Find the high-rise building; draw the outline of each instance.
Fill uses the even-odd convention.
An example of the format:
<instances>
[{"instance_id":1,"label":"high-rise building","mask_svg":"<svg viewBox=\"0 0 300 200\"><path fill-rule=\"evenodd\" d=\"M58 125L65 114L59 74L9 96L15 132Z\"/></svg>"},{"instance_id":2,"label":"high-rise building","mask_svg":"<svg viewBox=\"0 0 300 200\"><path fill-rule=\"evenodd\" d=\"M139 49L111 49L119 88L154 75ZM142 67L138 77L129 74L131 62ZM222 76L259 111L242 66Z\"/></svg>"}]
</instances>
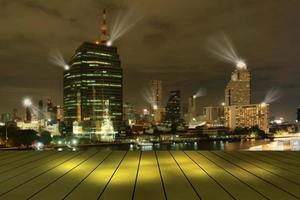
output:
<instances>
[{"instance_id":1,"label":"high-rise building","mask_svg":"<svg viewBox=\"0 0 300 200\"><path fill-rule=\"evenodd\" d=\"M125 104L124 102L123 109L123 118L124 122L128 127L128 125L130 126L136 124L136 111L133 106L133 105L127 102Z\"/></svg>"},{"instance_id":2,"label":"high-rise building","mask_svg":"<svg viewBox=\"0 0 300 200\"><path fill-rule=\"evenodd\" d=\"M13 121L13 117L12 114L8 113L4 113L0 115L2 116L1 117L0 121L5 123Z\"/></svg>"},{"instance_id":3,"label":"high-rise building","mask_svg":"<svg viewBox=\"0 0 300 200\"><path fill-rule=\"evenodd\" d=\"M213 126L219 126L224 125L224 107L222 106L205 106L207 107L203 107L203 114L207 123L211 124Z\"/></svg>"},{"instance_id":4,"label":"high-rise building","mask_svg":"<svg viewBox=\"0 0 300 200\"><path fill-rule=\"evenodd\" d=\"M179 123L181 119L181 95L179 90L174 90L176 91L171 91L170 94L167 104L166 109L166 121L172 123Z\"/></svg>"},{"instance_id":5,"label":"high-rise building","mask_svg":"<svg viewBox=\"0 0 300 200\"><path fill-rule=\"evenodd\" d=\"M25 107L25 122L31 122L32 118L32 116L31 107L27 106L29 107Z\"/></svg>"},{"instance_id":6,"label":"high-rise building","mask_svg":"<svg viewBox=\"0 0 300 200\"><path fill-rule=\"evenodd\" d=\"M197 116L196 109L196 98L198 97L194 96L190 96L188 99L188 104L185 116L185 120L187 124L188 124L193 121L196 117Z\"/></svg>"},{"instance_id":7,"label":"high-rise building","mask_svg":"<svg viewBox=\"0 0 300 200\"><path fill-rule=\"evenodd\" d=\"M258 104L251 104L251 77L250 72L244 62L238 62L235 70L232 74L231 79L226 88L225 93L225 101L224 112L225 126L231 128L229 129L234 129L238 127L242 128L249 127L258 126L262 130L269 133L269 105L264 103Z\"/></svg>"},{"instance_id":8,"label":"high-rise building","mask_svg":"<svg viewBox=\"0 0 300 200\"><path fill-rule=\"evenodd\" d=\"M237 67L231 76L231 79L227 85L225 92L225 103L227 106L238 105L244 105L251 104L251 76L250 71L246 68L248 67L239 68Z\"/></svg>"},{"instance_id":9,"label":"high-rise building","mask_svg":"<svg viewBox=\"0 0 300 200\"><path fill-rule=\"evenodd\" d=\"M162 81L160 80L151 80L150 82L151 94L151 98L153 102L151 102L151 109L154 116L153 115L155 124L156 123L160 123L162 119L162 114L163 110L162 105Z\"/></svg>"},{"instance_id":10,"label":"high-rise building","mask_svg":"<svg viewBox=\"0 0 300 200\"><path fill-rule=\"evenodd\" d=\"M38 120L40 120L44 119L44 111L43 100L41 100L43 99L39 100L38 105L38 114L37 112L38 116Z\"/></svg>"},{"instance_id":11,"label":"high-rise building","mask_svg":"<svg viewBox=\"0 0 300 200\"><path fill-rule=\"evenodd\" d=\"M76 51L69 63L70 69L64 72L64 120L69 128L76 120L76 123L82 123L83 130L83 134L92 134L97 132L95 123L96 125L103 121L107 112L104 108L108 108L110 117L113 124L114 130L118 131L120 129L122 122L123 96L123 74L118 53L117 48L111 45L108 40L106 20L106 15L104 10L103 17L103 22L101 28L102 35L100 41L93 42L84 42Z\"/></svg>"},{"instance_id":12,"label":"high-rise building","mask_svg":"<svg viewBox=\"0 0 300 200\"><path fill-rule=\"evenodd\" d=\"M238 127L249 127L258 126L258 128L266 132L266 133L269 132L269 106L270 105L262 103L264 104L253 104L245 105L229 106L225 106L225 126L228 127L233 130L234 129Z\"/></svg>"},{"instance_id":13,"label":"high-rise building","mask_svg":"<svg viewBox=\"0 0 300 200\"><path fill-rule=\"evenodd\" d=\"M300 107L298 107L297 110L297 114L296 118L297 122L300 122Z\"/></svg>"}]
</instances>

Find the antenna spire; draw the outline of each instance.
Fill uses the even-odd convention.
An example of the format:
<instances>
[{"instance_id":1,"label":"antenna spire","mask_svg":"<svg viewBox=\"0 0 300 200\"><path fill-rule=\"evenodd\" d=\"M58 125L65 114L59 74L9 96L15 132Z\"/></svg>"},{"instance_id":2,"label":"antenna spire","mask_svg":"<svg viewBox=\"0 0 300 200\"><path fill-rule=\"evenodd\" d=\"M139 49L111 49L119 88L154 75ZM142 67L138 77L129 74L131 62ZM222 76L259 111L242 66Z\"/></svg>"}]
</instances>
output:
<instances>
[{"instance_id":1,"label":"antenna spire","mask_svg":"<svg viewBox=\"0 0 300 200\"><path fill-rule=\"evenodd\" d=\"M105 45L106 45L109 39L108 30L108 28L106 18L106 11L107 10L103 9L102 22L100 29L101 33L100 42L100 44Z\"/></svg>"}]
</instances>

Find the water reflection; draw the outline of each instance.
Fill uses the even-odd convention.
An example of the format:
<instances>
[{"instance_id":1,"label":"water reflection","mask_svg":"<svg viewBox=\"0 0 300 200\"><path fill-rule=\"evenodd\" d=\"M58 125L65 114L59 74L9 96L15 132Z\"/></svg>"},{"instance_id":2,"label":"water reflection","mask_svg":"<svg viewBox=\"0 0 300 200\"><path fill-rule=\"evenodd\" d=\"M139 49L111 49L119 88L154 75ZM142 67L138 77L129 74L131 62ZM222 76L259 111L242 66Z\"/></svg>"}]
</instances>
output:
<instances>
[{"instance_id":1,"label":"water reflection","mask_svg":"<svg viewBox=\"0 0 300 200\"><path fill-rule=\"evenodd\" d=\"M187 142L181 142L159 143L153 143L145 145L129 144L113 145L99 146L80 148L80 150L90 149L105 150L129 150L133 151L138 150L144 151L161 150L226 150L230 151L241 150L260 151L258 150L283 151L300 151L300 137L298 138L275 139L273 140L269 139L263 140L258 140L236 141L209 141Z\"/></svg>"},{"instance_id":2,"label":"water reflection","mask_svg":"<svg viewBox=\"0 0 300 200\"><path fill-rule=\"evenodd\" d=\"M255 151L259 150L282 151L299 151L300 149L300 138L282 138L278 139L273 139L275 140L267 144L257 145L249 148L249 150L253 150Z\"/></svg>"}]
</instances>

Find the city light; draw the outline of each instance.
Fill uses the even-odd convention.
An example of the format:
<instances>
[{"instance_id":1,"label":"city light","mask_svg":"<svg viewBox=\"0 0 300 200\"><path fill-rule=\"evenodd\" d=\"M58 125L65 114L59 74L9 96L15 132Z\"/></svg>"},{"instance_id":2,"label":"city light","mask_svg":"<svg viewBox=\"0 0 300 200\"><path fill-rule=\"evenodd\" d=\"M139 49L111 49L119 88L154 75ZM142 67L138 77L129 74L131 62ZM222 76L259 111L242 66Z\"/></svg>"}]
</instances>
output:
<instances>
[{"instance_id":1,"label":"city light","mask_svg":"<svg viewBox=\"0 0 300 200\"><path fill-rule=\"evenodd\" d=\"M233 64L239 69L245 69L248 67L247 66L244 60L238 55L237 51L228 36L224 33L221 34L216 36L211 37L208 41L207 46L207 50L211 53L217 58L223 61Z\"/></svg>"},{"instance_id":2,"label":"city light","mask_svg":"<svg viewBox=\"0 0 300 200\"><path fill-rule=\"evenodd\" d=\"M153 108L158 105L155 104L155 100L150 89L151 88L144 88L141 93L144 99L147 103L151 105L152 109Z\"/></svg>"},{"instance_id":3,"label":"city light","mask_svg":"<svg viewBox=\"0 0 300 200\"><path fill-rule=\"evenodd\" d=\"M118 11L117 16L114 21L113 24L110 34L110 41L108 41L112 44L114 42L129 31L131 29L142 19L142 15L139 13L137 8L133 6L132 6L128 9L123 9ZM109 46L111 45L106 44Z\"/></svg>"},{"instance_id":4,"label":"city light","mask_svg":"<svg viewBox=\"0 0 300 200\"><path fill-rule=\"evenodd\" d=\"M267 105L267 103L263 102L259 105L261 105L261 107L266 107Z\"/></svg>"},{"instance_id":5,"label":"city light","mask_svg":"<svg viewBox=\"0 0 300 200\"><path fill-rule=\"evenodd\" d=\"M69 65L64 65L64 69L67 70L71 69L70 68Z\"/></svg>"},{"instance_id":6,"label":"city light","mask_svg":"<svg viewBox=\"0 0 300 200\"><path fill-rule=\"evenodd\" d=\"M73 145L77 145L78 143L79 142L75 139L73 139L72 142Z\"/></svg>"},{"instance_id":7,"label":"city light","mask_svg":"<svg viewBox=\"0 0 300 200\"><path fill-rule=\"evenodd\" d=\"M197 93L193 95L193 98L196 99L196 98L206 96L206 92L207 94L206 89L202 88L201 88L197 90L199 91L195 92Z\"/></svg>"},{"instance_id":8,"label":"city light","mask_svg":"<svg viewBox=\"0 0 300 200\"><path fill-rule=\"evenodd\" d=\"M32 104L32 102L30 98L25 98L23 101L23 105L26 107L30 107Z\"/></svg>"},{"instance_id":9,"label":"city light","mask_svg":"<svg viewBox=\"0 0 300 200\"><path fill-rule=\"evenodd\" d=\"M281 91L277 88L271 88L271 89L267 91L266 95L263 102L267 103L268 104L272 103L276 101L282 97L282 95Z\"/></svg>"},{"instance_id":10,"label":"city light","mask_svg":"<svg viewBox=\"0 0 300 200\"><path fill-rule=\"evenodd\" d=\"M52 52L49 54L49 58L50 62L51 62L55 65L64 69L65 70L69 70L70 68L70 66L68 65L63 57L62 53L61 52L57 50L57 51Z\"/></svg>"},{"instance_id":11,"label":"city light","mask_svg":"<svg viewBox=\"0 0 300 200\"><path fill-rule=\"evenodd\" d=\"M246 63L242 60L238 60L236 63L236 67L239 69L246 69L247 67Z\"/></svg>"},{"instance_id":12,"label":"city light","mask_svg":"<svg viewBox=\"0 0 300 200\"><path fill-rule=\"evenodd\" d=\"M112 41L110 40L108 41L107 41L106 45L108 46L112 46Z\"/></svg>"}]
</instances>

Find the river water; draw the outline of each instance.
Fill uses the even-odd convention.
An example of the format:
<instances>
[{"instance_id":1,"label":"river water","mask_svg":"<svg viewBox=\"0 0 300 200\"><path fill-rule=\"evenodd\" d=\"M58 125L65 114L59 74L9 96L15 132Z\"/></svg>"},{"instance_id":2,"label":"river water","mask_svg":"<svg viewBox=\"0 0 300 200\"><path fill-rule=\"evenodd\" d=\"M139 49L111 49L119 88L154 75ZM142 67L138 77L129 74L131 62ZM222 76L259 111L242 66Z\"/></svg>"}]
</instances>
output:
<instances>
[{"instance_id":1,"label":"river water","mask_svg":"<svg viewBox=\"0 0 300 200\"><path fill-rule=\"evenodd\" d=\"M226 141L213 141L191 142L187 142L167 143L161 144L157 143L152 145L144 146L140 146L132 144L111 145L92 147L87 147L90 149L113 150L140 150L144 151L157 150L226 150L230 151L239 150L249 150L260 151L264 150L277 151L300 151L300 137L298 138L293 138L271 139L259 140L237 141L232 142Z\"/></svg>"}]
</instances>

